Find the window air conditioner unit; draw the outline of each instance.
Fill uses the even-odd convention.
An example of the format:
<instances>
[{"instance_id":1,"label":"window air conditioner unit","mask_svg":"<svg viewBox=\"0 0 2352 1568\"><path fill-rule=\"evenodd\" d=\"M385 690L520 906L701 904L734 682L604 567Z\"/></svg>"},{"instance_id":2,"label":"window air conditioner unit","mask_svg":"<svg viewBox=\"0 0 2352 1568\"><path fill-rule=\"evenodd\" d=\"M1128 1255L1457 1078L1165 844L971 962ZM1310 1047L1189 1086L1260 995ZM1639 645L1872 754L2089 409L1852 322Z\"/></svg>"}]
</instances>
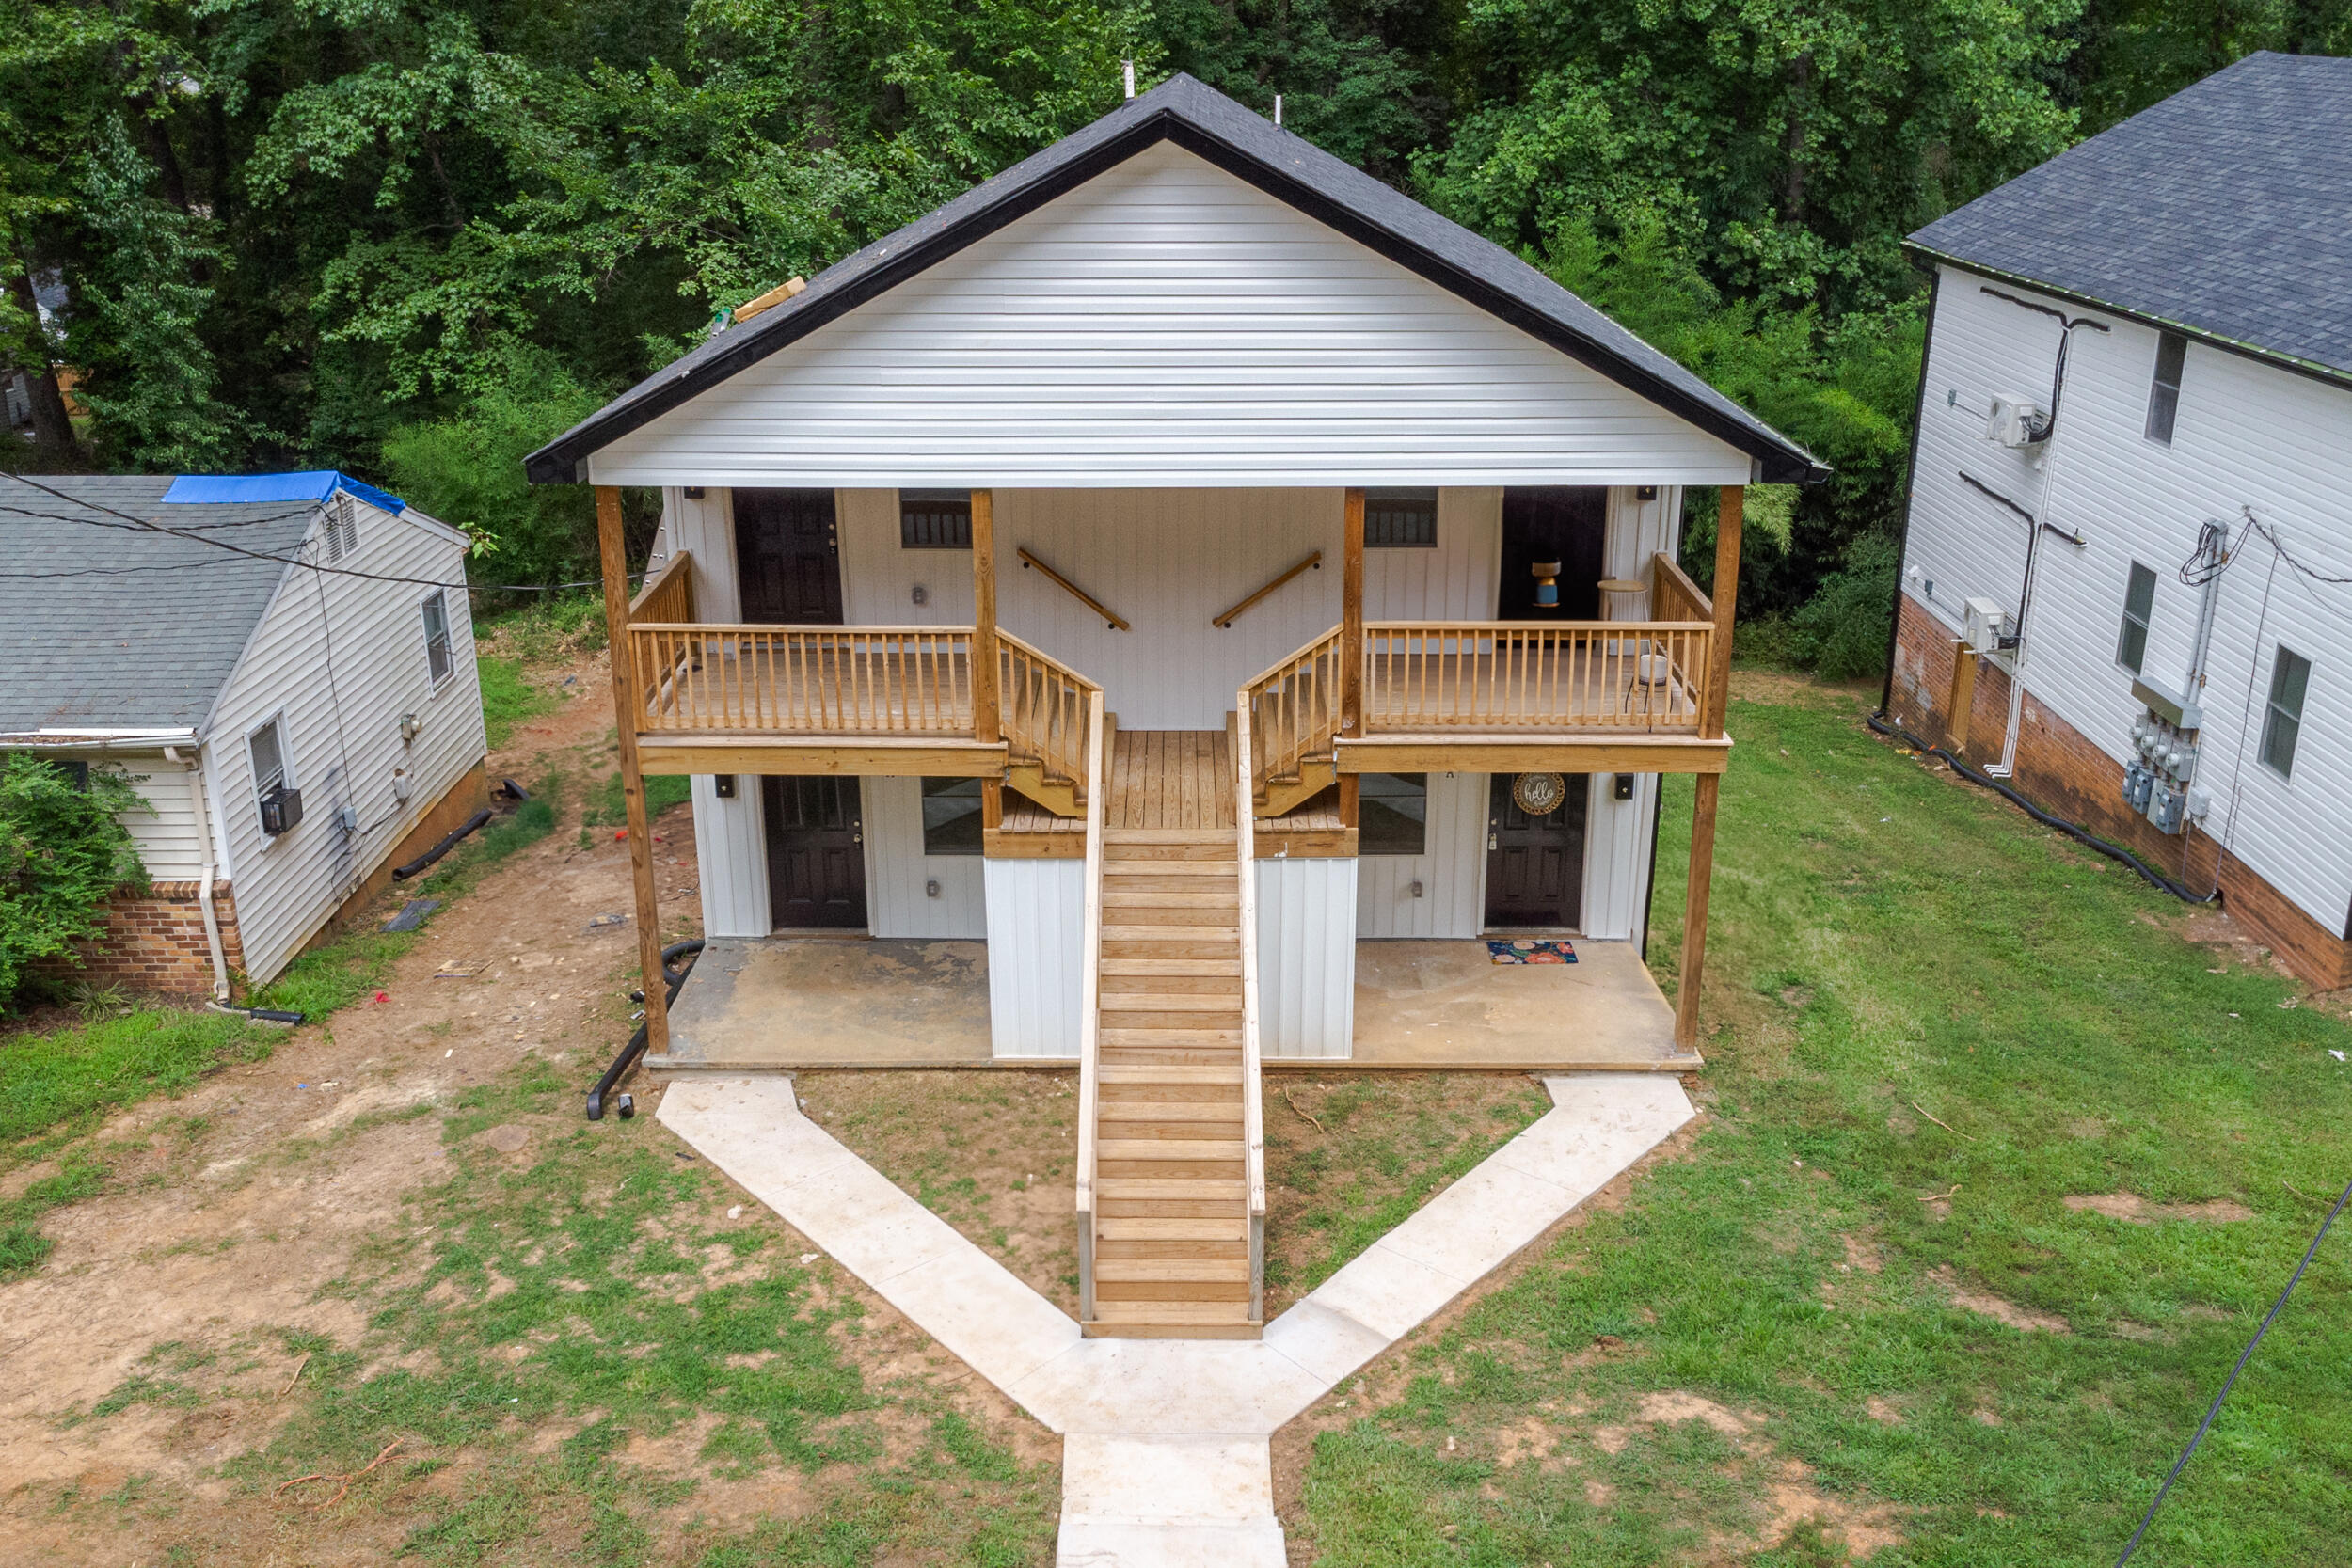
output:
<instances>
[{"instance_id":1,"label":"window air conditioner unit","mask_svg":"<svg viewBox=\"0 0 2352 1568\"><path fill-rule=\"evenodd\" d=\"M2050 417L2030 400L2015 394L1994 394L1987 429L1987 437L1996 444L2015 450L2038 444L2048 438Z\"/></svg>"},{"instance_id":2,"label":"window air conditioner unit","mask_svg":"<svg viewBox=\"0 0 2352 1568\"><path fill-rule=\"evenodd\" d=\"M261 821L265 833L271 836L282 835L296 827L303 818L302 800L299 790L279 785L273 788L260 800Z\"/></svg>"},{"instance_id":3,"label":"window air conditioner unit","mask_svg":"<svg viewBox=\"0 0 2352 1568\"><path fill-rule=\"evenodd\" d=\"M2017 643L2006 609L1995 601L1979 597L1970 597L1964 604L1965 625L1964 633L1966 641L1981 655L1994 655L2013 649Z\"/></svg>"}]
</instances>

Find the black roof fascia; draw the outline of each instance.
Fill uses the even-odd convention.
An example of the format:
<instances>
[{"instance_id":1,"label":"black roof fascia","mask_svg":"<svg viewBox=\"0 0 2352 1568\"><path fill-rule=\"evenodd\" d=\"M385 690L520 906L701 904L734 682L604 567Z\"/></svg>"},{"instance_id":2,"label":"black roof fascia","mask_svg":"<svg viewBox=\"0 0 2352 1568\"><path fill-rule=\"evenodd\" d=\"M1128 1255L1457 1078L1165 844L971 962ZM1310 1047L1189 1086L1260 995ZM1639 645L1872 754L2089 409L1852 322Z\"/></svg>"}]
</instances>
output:
<instances>
[{"instance_id":1,"label":"black roof fascia","mask_svg":"<svg viewBox=\"0 0 2352 1568\"><path fill-rule=\"evenodd\" d=\"M1375 201L1454 230L1477 259L1518 268L1606 324L1608 319L1502 248L1471 234L1186 76L1179 76L821 273L802 295L772 309L762 322L723 333L525 458L527 479L535 483L581 483L587 455L1161 141L1168 140L1495 316L1751 456L1762 483L1819 483L1831 470L1724 398L1720 408L1537 305L1526 295L1379 220L1368 208ZM1196 95L1251 121L1248 129L1296 143L1298 164L1311 157L1373 187L1365 203L1343 200L1216 131L1183 104Z\"/></svg>"},{"instance_id":2,"label":"black roof fascia","mask_svg":"<svg viewBox=\"0 0 2352 1568\"><path fill-rule=\"evenodd\" d=\"M2352 389L2352 372L2292 356L2185 323L2137 310L1963 256L1905 240L1902 246L1916 261L1947 265L1974 276L2027 289L2054 299L2098 311L2156 330L2168 332L2262 364L2342 388Z\"/></svg>"}]
</instances>

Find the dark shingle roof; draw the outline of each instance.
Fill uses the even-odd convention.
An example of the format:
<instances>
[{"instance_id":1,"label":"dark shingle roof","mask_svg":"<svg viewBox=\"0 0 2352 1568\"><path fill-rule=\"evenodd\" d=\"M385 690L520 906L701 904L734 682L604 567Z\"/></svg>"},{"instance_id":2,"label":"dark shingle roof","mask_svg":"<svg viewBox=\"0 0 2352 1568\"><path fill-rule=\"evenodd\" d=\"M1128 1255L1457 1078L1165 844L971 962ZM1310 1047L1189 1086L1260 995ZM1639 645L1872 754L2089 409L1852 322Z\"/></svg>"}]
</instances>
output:
<instances>
[{"instance_id":1,"label":"dark shingle roof","mask_svg":"<svg viewBox=\"0 0 2352 1568\"><path fill-rule=\"evenodd\" d=\"M2352 376L2352 59L2265 53L2249 55L1915 232L1910 242L1922 251L2324 370Z\"/></svg>"},{"instance_id":2,"label":"dark shingle roof","mask_svg":"<svg viewBox=\"0 0 2352 1568\"><path fill-rule=\"evenodd\" d=\"M10 657L0 668L0 735L49 728L171 729L201 726L288 567L249 559L204 543L145 531L126 517L231 542L245 549L279 556L294 554L318 510L317 503L163 504L170 476L34 477L32 482L0 474L0 626L8 629Z\"/></svg>"},{"instance_id":3,"label":"dark shingle roof","mask_svg":"<svg viewBox=\"0 0 2352 1568\"><path fill-rule=\"evenodd\" d=\"M586 455L896 285L1163 139L1169 140L1530 333L1762 462L1767 482L1811 481L1827 475L1809 454L1705 382L1522 261L1199 82L1182 73L819 274L803 293L739 326L716 335L525 460L533 483L573 483Z\"/></svg>"}]
</instances>

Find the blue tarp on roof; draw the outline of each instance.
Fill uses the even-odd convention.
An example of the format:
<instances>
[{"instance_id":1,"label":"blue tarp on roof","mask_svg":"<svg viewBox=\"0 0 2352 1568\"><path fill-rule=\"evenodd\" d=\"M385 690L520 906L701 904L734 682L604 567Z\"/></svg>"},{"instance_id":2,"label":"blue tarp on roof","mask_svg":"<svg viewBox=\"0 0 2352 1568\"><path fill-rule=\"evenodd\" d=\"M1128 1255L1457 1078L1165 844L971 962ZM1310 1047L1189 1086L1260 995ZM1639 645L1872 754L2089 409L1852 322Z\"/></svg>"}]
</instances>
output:
<instances>
[{"instance_id":1,"label":"blue tarp on roof","mask_svg":"<svg viewBox=\"0 0 2352 1568\"><path fill-rule=\"evenodd\" d=\"M397 514L405 510L405 500L332 469L246 476L183 475L177 477L161 499L171 504L248 504L324 500L340 488L381 509Z\"/></svg>"}]
</instances>

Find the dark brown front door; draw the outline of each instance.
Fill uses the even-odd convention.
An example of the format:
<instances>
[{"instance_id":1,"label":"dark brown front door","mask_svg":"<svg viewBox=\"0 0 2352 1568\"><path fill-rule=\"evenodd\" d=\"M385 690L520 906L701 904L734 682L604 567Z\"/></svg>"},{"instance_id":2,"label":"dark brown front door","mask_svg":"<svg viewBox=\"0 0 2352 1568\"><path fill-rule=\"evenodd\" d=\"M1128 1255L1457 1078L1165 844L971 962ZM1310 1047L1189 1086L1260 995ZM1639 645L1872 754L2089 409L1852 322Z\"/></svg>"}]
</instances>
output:
<instances>
[{"instance_id":1,"label":"dark brown front door","mask_svg":"<svg viewBox=\"0 0 2352 1568\"><path fill-rule=\"evenodd\" d=\"M737 490L732 493L743 621L755 625L835 625L844 619L834 494L833 490Z\"/></svg>"},{"instance_id":2,"label":"dark brown front door","mask_svg":"<svg viewBox=\"0 0 2352 1568\"><path fill-rule=\"evenodd\" d=\"M1600 617L1598 583L1603 575L1607 490L1594 487L1517 487L1504 490L1498 618L1505 620L1592 620ZM1538 610L1534 602L1537 584L1529 568L1535 562L1560 562L1560 604L1556 610Z\"/></svg>"},{"instance_id":3,"label":"dark brown front door","mask_svg":"<svg viewBox=\"0 0 2352 1568\"><path fill-rule=\"evenodd\" d=\"M857 778L830 776L767 777L762 780L772 923L776 928L826 927L862 928L868 925L862 844L861 791Z\"/></svg>"},{"instance_id":4,"label":"dark brown front door","mask_svg":"<svg viewBox=\"0 0 2352 1568\"><path fill-rule=\"evenodd\" d=\"M1565 797L1552 812L1538 817L1524 811L1514 797L1515 774L1497 774L1492 776L1486 923L1490 927L1578 927L1581 924L1581 879L1590 775L1566 775Z\"/></svg>"}]
</instances>

